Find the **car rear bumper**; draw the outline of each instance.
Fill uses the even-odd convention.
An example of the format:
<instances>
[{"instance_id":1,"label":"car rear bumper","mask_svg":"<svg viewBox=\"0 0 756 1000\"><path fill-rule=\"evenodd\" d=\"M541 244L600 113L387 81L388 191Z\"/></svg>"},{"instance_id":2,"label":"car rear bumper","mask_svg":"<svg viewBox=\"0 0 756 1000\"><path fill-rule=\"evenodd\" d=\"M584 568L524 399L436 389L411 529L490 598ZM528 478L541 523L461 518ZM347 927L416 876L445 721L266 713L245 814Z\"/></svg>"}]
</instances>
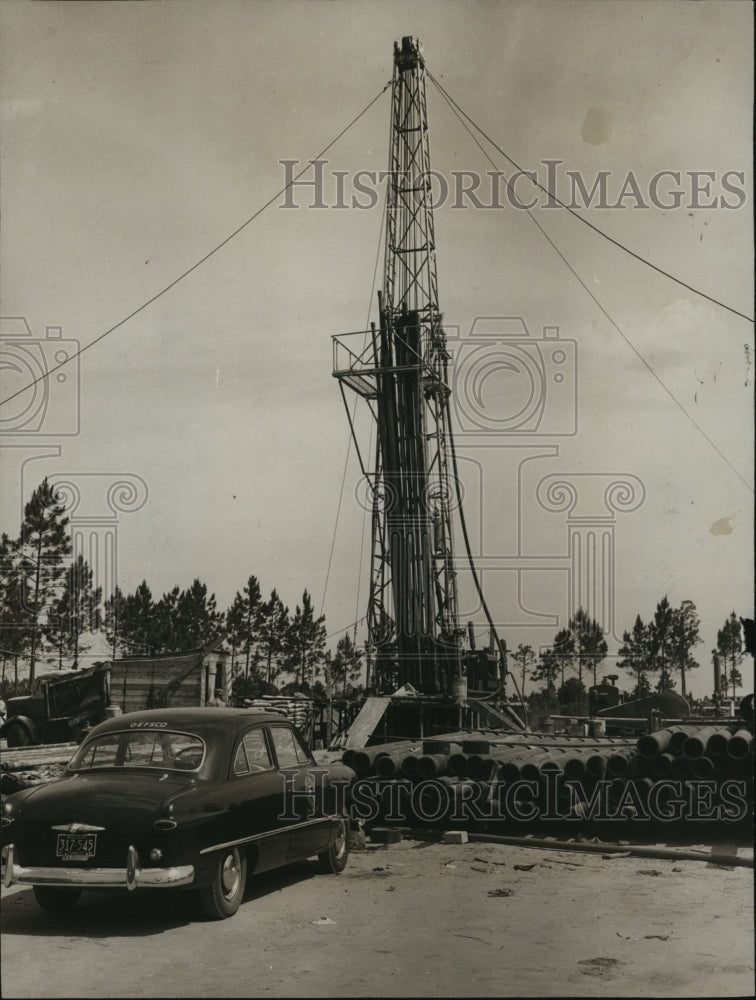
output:
<instances>
[{"instance_id":1,"label":"car rear bumper","mask_svg":"<svg viewBox=\"0 0 756 1000\"><path fill-rule=\"evenodd\" d=\"M77 887L82 889L93 888L125 888L130 890L141 887L152 888L167 888L191 884L195 876L194 867L189 865L160 868L140 868L138 853L134 848L129 848L125 868L91 868L85 869L39 866L26 867L16 864L14 854L14 845L9 845L4 883L6 887L16 884Z\"/></svg>"}]
</instances>

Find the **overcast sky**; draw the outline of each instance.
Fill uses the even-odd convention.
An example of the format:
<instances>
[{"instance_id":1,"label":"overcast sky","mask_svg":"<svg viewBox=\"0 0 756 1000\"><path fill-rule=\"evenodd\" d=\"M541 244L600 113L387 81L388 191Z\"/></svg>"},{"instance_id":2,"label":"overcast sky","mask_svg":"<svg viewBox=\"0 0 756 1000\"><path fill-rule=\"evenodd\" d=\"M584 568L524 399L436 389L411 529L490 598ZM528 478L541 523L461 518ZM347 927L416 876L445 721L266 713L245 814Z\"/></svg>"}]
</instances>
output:
<instances>
[{"instance_id":1,"label":"overcast sky","mask_svg":"<svg viewBox=\"0 0 756 1000\"><path fill-rule=\"evenodd\" d=\"M588 185L605 170L611 205L631 172L648 208L631 194L617 207L580 212L622 244L711 297L751 317L753 256L751 175L752 9L749 3L562 2L251 2L42 3L0 2L2 127L1 315L25 318L38 344L51 326L85 346L151 299L261 208L286 182L281 160L311 159L379 93L391 75L393 41L409 33L421 37L429 69L470 117L511 157L546 183L546 160L560 160L557 194L570 200L567 170L579 171ZM146 578L155 595L200 576L225 607L251 572L293 608L307 586L333 633L364 615L367 578L357 464L351 451L334 539L350 431L331 367L331 334L361 329L377 314L371 293L381 228L381 209L337 208L334 171L344 171L347 205L356 172L386 169L390 99L387 91L327 155L325 209L312 209L312 188L295 188L296 210L273 205L187 278L89 350L65 383L51 382L40 427L22 428L23 396L1 409L3 490L0 529L17 533L23 501L46 473L103 489L104 474L140 476L148 492L140 510L119 515L118 578L125 591ZM521 316L535 341L549 325L576 348L577 422L572 435L556 401L545 402L562 435L493 436L484 441L457 434L469 517L486 565L486 597L508 643L547 644L567 613L567 514L538 504L537 483L552 474L590 487L575 514L601 515L603 490L614 473L643 484L638 508L616 514L615 630L630 628L636 612L649 619L659 598L695 601L703 623L694 694L711 691L710 649L728 612L753 616L753 324L644 266L559 209L534 208L533 215L601 305L593 300L523 210L454 206L450 196L435 214L440 305L449 330L468 332L476 316ZM492 167L429 82L431 164L451 186L460 171L484 173ZM679 208L650 204L649 187L661 171L681 172ZM485 406L506 406L506 382L493 380ZM463 613L484 624L463 576ZM41 447L60 446L60 454L22 464ZM110 513L103 499L88 499L91 518ZM674 182L665 174L657 189L672 205ZM689 172L709 171L697 196ZM519 583L510 563L519 548L523 568ZM503 155L487 147L498 168L510 172ZM524 178L516 190L524 201L533 191ZM14 392L20 382L5 368L4 379ZM358 410L358 426L366 442L368 422Z\"/></svg>"}]
</instances>

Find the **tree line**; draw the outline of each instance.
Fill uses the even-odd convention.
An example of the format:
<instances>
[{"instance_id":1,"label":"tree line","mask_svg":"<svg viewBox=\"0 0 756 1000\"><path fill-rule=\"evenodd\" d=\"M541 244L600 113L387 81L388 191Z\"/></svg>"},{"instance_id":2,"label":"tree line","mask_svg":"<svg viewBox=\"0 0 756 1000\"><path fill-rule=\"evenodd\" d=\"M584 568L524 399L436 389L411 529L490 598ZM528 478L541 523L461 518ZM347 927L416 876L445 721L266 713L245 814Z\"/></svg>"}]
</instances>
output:
<instances>
[{"instance_id":1,"label":"tree line","mask_svg":"<svg viewBox=\"0 0 756 1000\"><path fill-rule=\"evenodd\" d=\"M40 660L76 666L96 634L106 636L112 658L206 648L221 640L230 650L236 694L255 694L273 690L280 678L293 677L287 689L345 694L353 691L363 675L362 653L347 632L338 641L335 652L328 649L325 616L317 616L307 588L292 613L274 588L265 599L258 578L251 574L225 610L218 609L215 596L199 578L184 590L176 586L156 599L144 579L131 594L117 588L106 599L81 554L72 560L66 508L45 478L26 504L19 537L0 536L0 653L29 660L31 681ZM616 665L630 674L633 698L652 692L651 675L656 677L656 691L674 689L678 675L683 696L687 694L687 674L700 666L693 651L701 643L699 618L694 602L687 600L672 608L665 594L646 623L638 613L632 628L624 632ZM523 692L527 676L544 686L544 692L566 705L576 702L581 708L587 681L595 684L609 652L603 627L580 607L550 644L536 653L532 646L521 644L510 652L511 669ZM739 668L744 656L741 622L733 610L718 632L711 658L719 664L724 692L731 688L734 697L743 680Z\"/></svg>"},{"instance_id":2,"label":"tree line","mask_svg":"<svg viewBox=\"0 0 756 1000\"><path fill-rule=\"evenodd\" d=\"M206 649L221 641L230 649L235 695L250 696L277 690L276 681L290 675L289 689L318 693L346 694L362 680L362 655L346 632L338 641L334 652L327 648L325 615L317 616L307 588L292 613L274 588L265 600L258 579L252 574L227 609L218 609L216 597L198 577L185 589L176 586L156 599L145 579L129 594L117 587L105 598L93 578L93 571L81 554L73 560L65 507L46 478L34 491L24 510L23 522L17 539L4 533L0 539L0 649L4 655L29 660L31 683L41 662L77 667L97 634L106 636L112 658Z\"/></svg>"},{"instance_id":3,"label":"tree line","mask_svg":"<svg viewBox=\"0 0 756 1000\"><path fill-rule=\"evenodd\" d=\"M674 690L679 676L681 695L687 696L687 679L690 671L701 666L694 655L694 648L701 643L700 622L695 603L684 599L678 607L672 607L666 595L658 601L654 612L647 623L638 614L631 630L624 631L615 666L629 673L632 684L630 696L638 699L657 691ZM582 712L584 694L587 688L584 678L594 685L598 683L599 671L607 657L608 648L602 626L580 607L565 627L556 634L552 644L536 652L532 646L520 644L509 654L515 678L524 687L526 677L543 684L542 693L557 698L562 705L577 705ZM734 699L743 679L739 668L745 654L741 621L733 610L717 633L717 646L711 651L712 661L720 670L722 696L731 690ZM656 685L652 686L650 676L656 676Z\"/></svg>"}]
</instances>

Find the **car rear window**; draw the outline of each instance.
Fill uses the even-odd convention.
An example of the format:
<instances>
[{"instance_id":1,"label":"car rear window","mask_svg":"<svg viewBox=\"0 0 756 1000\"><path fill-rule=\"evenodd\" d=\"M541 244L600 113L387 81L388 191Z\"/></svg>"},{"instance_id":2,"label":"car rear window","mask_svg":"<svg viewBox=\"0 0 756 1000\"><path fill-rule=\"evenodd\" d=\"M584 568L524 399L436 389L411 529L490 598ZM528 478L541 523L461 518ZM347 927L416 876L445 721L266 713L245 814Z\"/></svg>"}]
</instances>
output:
<instances>
[{"instance_id":1,"label":"car rear window","mask_svg":"<svg viewBox=\"0 0 756 1000\"><path fill-rule=\"evenodd\" d=\"M95 738L82 745L68 767L72 770L139 768L152 768L191 771L199 769L204 758L205 742L197 736L180 732L141 730L131 730L124 732L108 733Z\"/></svg>"}]
</instances>

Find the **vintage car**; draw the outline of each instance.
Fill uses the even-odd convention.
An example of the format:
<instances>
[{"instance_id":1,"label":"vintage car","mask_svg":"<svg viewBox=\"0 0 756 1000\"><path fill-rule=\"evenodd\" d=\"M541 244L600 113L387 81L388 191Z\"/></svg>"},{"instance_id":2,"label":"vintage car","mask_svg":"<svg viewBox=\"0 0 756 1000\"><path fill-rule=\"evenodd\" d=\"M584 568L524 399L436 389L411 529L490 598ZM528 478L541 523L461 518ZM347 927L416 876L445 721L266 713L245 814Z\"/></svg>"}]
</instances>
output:
<instances>
[{"instance_id":1,"label":"vintage car","mask_svg":"<svg viewBox=\"0 0 756 1000\"><path fill-rule=\"evenodd\" d=\"M16 792L5 800L2 817L2 839L7 848L5 884L31 884L38 903L49 913L63 913L76 904L82 890L122 887L126 889L180 887L197 890L205 913L217 920L232 916L240 906L247 876L315 856L323 872L340 873L348 862L349 838L345 801L354 772L341 764L318 767L296 728L282 716L253 710L204 707L195 709L159 709L125 714L100 723L83 741L60 779Z\"/></svg>"}]
</instances>

